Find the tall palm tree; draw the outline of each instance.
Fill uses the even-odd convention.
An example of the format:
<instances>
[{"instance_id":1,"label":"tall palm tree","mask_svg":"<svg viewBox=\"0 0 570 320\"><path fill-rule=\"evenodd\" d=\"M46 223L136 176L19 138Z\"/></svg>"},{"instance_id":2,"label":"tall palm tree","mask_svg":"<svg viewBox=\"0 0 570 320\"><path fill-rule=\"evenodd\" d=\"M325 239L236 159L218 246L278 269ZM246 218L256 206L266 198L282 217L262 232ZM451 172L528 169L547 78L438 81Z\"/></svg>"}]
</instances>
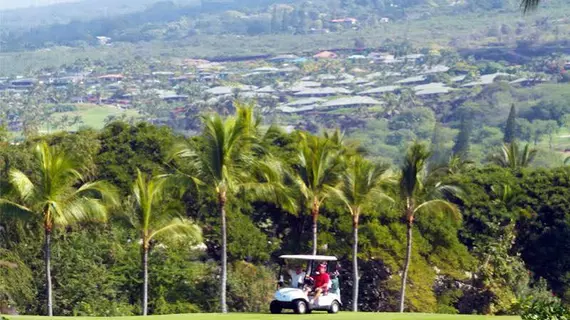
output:
<instances>
[{"instance_id":1,"label":"tall palm tree","mask_svg":"<svg viewBox=\"0 0 570 320\"><path fill-rule=\"evenodd\" d=\"M78 167L67 154L42 142L35 147L35 154L38 161L37 173L39 178L33 179L17 169L11 169L9 173L9 181L14 190L17 201L13 201L6 199L0 199L0 210L4 213L10 213L37 217L42 219L45 235L44 244L48 315L53 316L53 306L51 268L51 235L55 227L66 227L86 220L102 221L106 220L109 205L117 205L117 196L114 188L108 184L101 181L85 183Z\"/></svg>"},{"instance_id":2,"label":"tall palm tree","mask_svg":"<svg viewBox=\"0 0 570 320\"><path fill-rule=\"evenodd\" d=\"M317 239L317 224L320 208L324 202L330 195L332 189L340 182L340 171L342 164L341 157L342 151L339 145L329 138L302 134L300 139L297 162L294 166L295 173L295 183L298 187L304 200L308 202L311 209L313 246L311 254L316 255L318 246Z\"/></svg>"},{"instance_id":3,"label":"tall palm tree","mask_svg":"<svg viewBox=\"0 0 570 320\"><path fill-rule=\"evenodd\" d=\"M517 142L513 141L512 143L504 144L501 149L501 152L496 154L491 155L490 160L494 163L502 167L507 168L515 169L519 168L528 167L534 160L536 156L538 151L536 149L532 149L529 144L526 144L523 150L519 150L519 146Z\"/></svg>"},{"instance_id":4,"label":"tall palm tree","mask_svg":"<svg viewBox=\"0 0 570 320\"><path fill-rule=\"evenodd\" d=\"M436 179L441 175L430 175L427 171L427 161L430 157L430 153L424 145L419 143L413 143L408 151L401 169L401 174L399 183L400 187L400 196L403 206L403 211L407 229L407 245L406 256L402 276L399 311L403 313L405 305L405 298L407 278L411 260L412 250L412 245L413 227L416 215L420 213L426 215L430 214L435 215L450 214L454 219L459 220L460 216L458 209L451 203L443 199L446 195L461 192L458 188L448 185L443 184Z\"/></svg>"},{"instance_id":5,"label":"tall palm tree","mask_svg":"<svg viewBox=\"0 0 570 320\"><path fill-rule=\"evenodd\" d=\"M226 211L228 199L242 191L246 191L249 196L264 200L287 201L283 198L277 199L279 195L284 193L280 163L271 158L264 147L259 127L260 121L253 115L253 106L236 102L237 115L224 120L217 114L205 118L205 125L203 133L204 144L202 149L196 150L187 145L177 146L171 158L184 168L179 170L179 176L216 196L217 204L221 220L222 245L221 260L221 281L220 296L221 310L223 314L227 312L226 294L227 286L227 230Z\"/></svg>"},{"instance_id":6,"label":"tall palm tree","mask_svg":"<svg viewBox=\"0 0 570 320\"><path fill-rule=\"evenodd\" d=\"M338 187L334 189L334 195L344 203L352 217L353 227L353 241L352 245L353 253L353 293L352 308L354 312L358 312L359 273L358 270L358 233L360 217L363 213L364 208L375 203L383 199L394 201L384 192L390 180L383 177L389 167L386 165L375 164L358 155L348 158L345 171L341 177L341 183Z\"/></svg>"},{"instance_id":7,"label":"tall palm tree","mask_svg":"<svg viewBox=\"0 0 570 320\"><path fill-rule=\"evenodd\" d=\"M166 186L167 176L159 176L148 178L137 169L137 177L132 189L133 203L133 210L130 216L130 220L134 227L141 233L142 245L143 294L142 301L142 309L145 316L148 314L148 287L149 283L148 270L148 257L152 242L159 240L161 237L169 239L178 238L182 238L194 241L200 241L201 237L201 232L200 228L189 220L183 217L177 212L163 207L164 196L168 193Z\"/></svg>"},{"instance_id":8,"label":"tall palm tree","mask_svg":"<svg viewBox=\"0 0 570 320\"><path fill-rule=\"evenodd\" d=\"M535 10L538 6L540 4L541 0L522 0L521 3L521 7L525 13L528 13L530 11Z\"/></svg>"}]
</instances>

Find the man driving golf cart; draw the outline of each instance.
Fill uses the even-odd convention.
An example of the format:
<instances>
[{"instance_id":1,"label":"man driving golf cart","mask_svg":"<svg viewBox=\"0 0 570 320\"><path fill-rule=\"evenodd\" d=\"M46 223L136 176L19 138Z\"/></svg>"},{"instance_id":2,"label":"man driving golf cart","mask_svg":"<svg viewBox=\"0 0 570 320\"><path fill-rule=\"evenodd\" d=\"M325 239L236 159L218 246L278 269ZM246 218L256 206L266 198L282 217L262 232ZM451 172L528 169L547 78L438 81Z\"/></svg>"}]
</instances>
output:
<instances>
[{"instance_id":1,"label":"man driving golf cart","mask_svg":"<svg viewBox=\"0 0 570 320\"><path fill-rule=\"evenodd\" d=\"M284 263L280 266L278 287L270 306L271 313L280 313L284 309L291 309L296 313L300 314L309 313L315 310L327 311L330 313L337 313L341 307L340 289L331 290L331 278L327 272L328 267L327 262L336 262L338 258L331 256L305 255L283 255L278 258L288 261L294 260L293 266L295 270L286 269L288 273L282 273ZM307 274L311 274L311 270L316 270L311 277L304 277L302 285L298 280L300 275L304 273L300 263L304 261L307 266L305 270ZM290 274L292 282L290 286L284 286L283 274ZM333 276L338 275L333 272ZM335 280L338 285L338 279Z\"/></svg>"},{"instance_id":2,"label":"man driving golf cart","mask_svg":"<svg viewBox=\"0 0 570 320\"><path fill-rule=\"evenodd\" d=\"M318 303L318 299L322 294L327 295L328 291L331 286L331 280L329 275L327 272L327 265L324 263L319 264L315 273L310 279L313 283L312 290L309 288L308 296L314 295L310 301L312 304L316 302Z\"/></svg>"}]
</instances>

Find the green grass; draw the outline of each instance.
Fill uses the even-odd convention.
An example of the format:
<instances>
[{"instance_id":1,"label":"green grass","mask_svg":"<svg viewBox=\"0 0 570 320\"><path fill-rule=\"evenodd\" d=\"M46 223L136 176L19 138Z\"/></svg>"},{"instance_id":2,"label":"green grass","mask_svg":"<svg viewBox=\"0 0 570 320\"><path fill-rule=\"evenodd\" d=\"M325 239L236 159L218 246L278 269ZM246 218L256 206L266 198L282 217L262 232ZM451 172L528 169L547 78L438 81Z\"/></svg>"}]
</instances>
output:
<instances>
[{"instance_id":1,"label":"green grass","mask_svg":"<svg viewBox=\"0 0 570 320\"><path fill-rule=\"evenodd\" d=\"M314 314L308 315L282 314L284 315L256 314L240 314L232 313L227 315L215 314L185 314L175 315L153 316L144 317L148 320L181 320L188 319L211 320L228 320L232 319L241 320L282 320L280 319L311 320L329 319L336 320L350 320L354 319L363 320L449 320L453 319L466 320L489 320L493 319L502 320L520 320L520 317L508 317L477 316L463 315L418 314L378 313L361 313L341 312L335 315L319 312L315 312ZM7 319L22 320L45 320L47 317L31 316L14 316ZM108 320L114 318L102 318L90 317L88 318L74 317L75 319L94 320ZM68 320L68 317L53 317L52 320ZM123 320L134 319L140 319L140 317L124 317Z\"/></svg>"},{"instance_id":2,"label":"green grass","mask_svg":"<svg viewBox=\"0 0 570 320\"><path fill-rule=\"evenodd\" d=\"M86 126L96 129L100 129L104 127L106 118L111 115L119 117L124 114L127 118L136 117L141 116L136 110L124 110L111 106L103 106L92 104L77 104L78 111L59 113L52 115L52 120L56 121L60 118L66 115L70 118L80 115L84 123L67 128L65 130L77 130L79 127Z\"/></svg>"}]
</instances>

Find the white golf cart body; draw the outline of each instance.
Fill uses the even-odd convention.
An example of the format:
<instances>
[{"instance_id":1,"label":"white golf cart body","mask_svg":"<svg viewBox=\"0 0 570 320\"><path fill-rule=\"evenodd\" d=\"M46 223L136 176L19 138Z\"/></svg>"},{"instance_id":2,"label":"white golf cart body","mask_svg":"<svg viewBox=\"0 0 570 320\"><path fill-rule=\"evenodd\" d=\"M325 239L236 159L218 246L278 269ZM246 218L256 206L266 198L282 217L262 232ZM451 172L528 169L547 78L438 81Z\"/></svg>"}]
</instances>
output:
<instances>
[{"instance_id":1,"label":"white golf cart body","mask_svg":"<svg viewBox=\"0 0 570 320\"><path fill-rule=\"evenodd\" d=\"M272 301L270 308L271 313L281 313L281 309L291 309L296 313L302 314L305 313L309 313L314 310L327 311L330 313L337 313L342 304L340 294L340 288L334 292L329 289L327 293L322 295L315 301L301 288L287 287L282 287L277 290ZM283 255L278 258L288 260L302 260L311 262L315 261L319 262L324 261L337 261L337 258L333 256L309 255Z\"/></svg>"}]
</instances>

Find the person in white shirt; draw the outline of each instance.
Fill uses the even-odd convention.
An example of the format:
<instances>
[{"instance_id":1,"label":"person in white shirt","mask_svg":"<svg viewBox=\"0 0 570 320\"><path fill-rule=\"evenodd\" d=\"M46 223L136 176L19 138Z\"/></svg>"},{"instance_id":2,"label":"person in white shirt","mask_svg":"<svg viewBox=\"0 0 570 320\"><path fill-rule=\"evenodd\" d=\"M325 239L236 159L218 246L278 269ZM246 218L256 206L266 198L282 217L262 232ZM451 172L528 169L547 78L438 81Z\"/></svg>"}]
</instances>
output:
<instances>
[{"instance_id":1,"label":"person in white shirt","mask_svg":"<svg viewBox=\"0 0 570 320\"><path fill-rule=\"evenodd\" d=\"M291 278L291 287L296 288L302 288L303 283L306 276L306 272L303 271L301 266L300 265L296 265L294 269L290 269L289 268L288 273Z\"/></svg>"}]
</instances>

